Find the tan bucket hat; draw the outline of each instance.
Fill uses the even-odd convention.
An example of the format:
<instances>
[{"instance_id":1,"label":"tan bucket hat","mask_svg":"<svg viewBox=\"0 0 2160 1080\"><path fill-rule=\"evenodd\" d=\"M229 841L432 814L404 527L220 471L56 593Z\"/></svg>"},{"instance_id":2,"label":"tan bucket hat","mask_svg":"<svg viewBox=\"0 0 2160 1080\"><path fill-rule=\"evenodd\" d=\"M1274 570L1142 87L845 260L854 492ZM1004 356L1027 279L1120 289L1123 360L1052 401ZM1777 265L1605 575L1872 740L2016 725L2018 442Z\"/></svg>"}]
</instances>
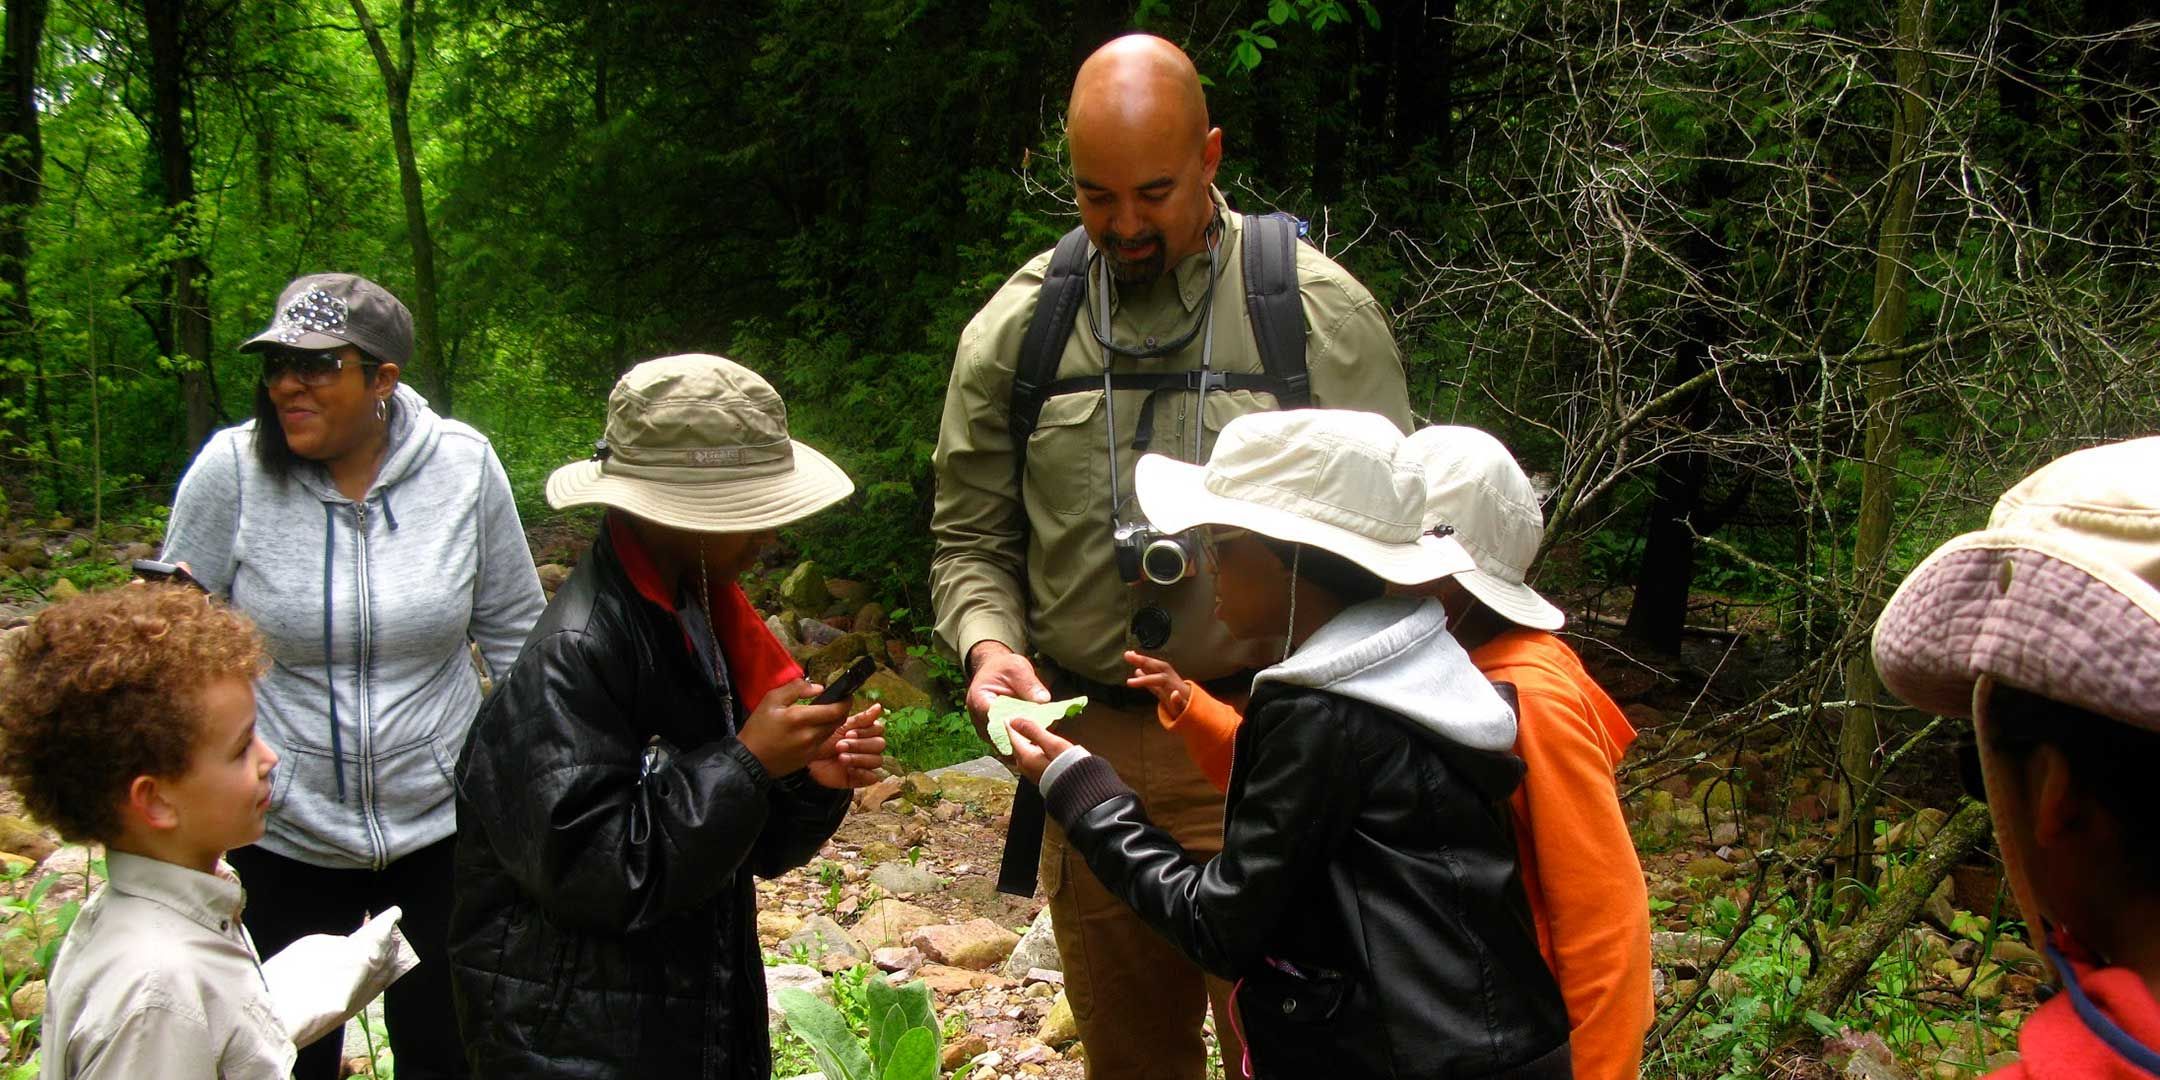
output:
<instances>
[{"instance_id":1,"label":"tan bucket hat","mask_svg":"<svg viewBox=\"0 0 2160 1080\"><path fill-rule=\"evenodd\" d=\"M1942 715L1970 717L1980 676L2147 729L2160 730L2160 436L2083 449L2055 460L2018 483L1997 502L1986 529L1956 537L1940 547L1902 581L1875 627L1872 650L1887 689L1917 708Z\"/></svg>"},{"instance_id":2,"label":"tan bucket hat","mask_svg":"<svg viewBox=\"0 0 2160 1080\"><path fill-rule=\"evenodd\" d=\"M798 521L847 497L855 488L843 471L817 450L789 438L785 405L765 379L733 361L710 354L685 354L642 362L621 377L610 393L604 440L592 459L563 466L550 475L545 492L553 508L603 504L663 525L698 532L723 533L755 532Z\"/></svg>"},{"instance_id":3,"label":"tan bucket hat","mask_svg":"<svg viewBox=\"0 0 2160 1080\"><path fill-rule=\"evenodd\" d=\"M1423 526L1426 477L1393 422L1377 414L1344 410L1300 409L1242 415L1223 426L1206 466L1195 465L1157 454L1145 455L1136 465L1135 486L1142 509L1156 529L1177 533L1204 523L1242 527L1278 540L1324 548L1394 583L1415 585L1476 568L1473 559L1455 540L1430 535Z\"/></svg>"},{"instance_id":4,"label":"tan bucket hat","mask_svg":"<svg viewBox=\"0 0 2160 1080\"><path fill-rule=\"evenodd\" d=\"M1443 425L1421 429L1408 437L1405 447L1423 463L1427 484L1423 523L1429 529L1445 525L1476 562L1475 569L1455 575L1453 579L1489 608L1518 625L1551 631L1565 626L1565 614L1524 582L1527 570L1534 561L1543 537L1542 509L1532 483L1505 446L1494 436L1475 428Z\"/></svg>"}]
</instances>

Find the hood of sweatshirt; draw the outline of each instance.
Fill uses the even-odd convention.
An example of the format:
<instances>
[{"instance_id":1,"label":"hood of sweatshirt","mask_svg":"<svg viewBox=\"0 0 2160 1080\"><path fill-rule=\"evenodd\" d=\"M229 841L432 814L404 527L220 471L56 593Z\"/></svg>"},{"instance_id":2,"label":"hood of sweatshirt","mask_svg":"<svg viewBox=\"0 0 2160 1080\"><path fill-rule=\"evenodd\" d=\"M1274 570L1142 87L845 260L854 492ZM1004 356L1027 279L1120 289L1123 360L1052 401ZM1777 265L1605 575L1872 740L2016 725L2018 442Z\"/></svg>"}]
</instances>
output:
<instances>
[{"instance_id":1,"label":"hood of sweatshirt","mask_svg":"<svg viewBox=\"0 0 2160 1080\"><path fill-rule=\"evenodd\" d=\"M1476 751L1503 753L1511 749L1517 731L1515 714L1448 631L1445 609L1435 599L1384 597L1349 607L1312 634L1294 654L1255 677L1254 692L1272 683L1321 690L1392 712L1442 740Z\"/></svg>"},{"instance_id":2,"label":"hood of sweatshirt","mask_svg":"<svg viewBox=\"0 0 2160 1080\"><path fill-rule=\"evenodd\" d=\"M435 451L442 435L442 422L418 392L402 383L394 390L384 459L369 492L369 496L380 498L385 514L394 518L396 512L391 507L391 489L401 481L414 474ZM351 501L336 489L327 470L319 467L300 467L291 474L307 490L325 503L346 503Z\"/></svg>"}]
</instances>

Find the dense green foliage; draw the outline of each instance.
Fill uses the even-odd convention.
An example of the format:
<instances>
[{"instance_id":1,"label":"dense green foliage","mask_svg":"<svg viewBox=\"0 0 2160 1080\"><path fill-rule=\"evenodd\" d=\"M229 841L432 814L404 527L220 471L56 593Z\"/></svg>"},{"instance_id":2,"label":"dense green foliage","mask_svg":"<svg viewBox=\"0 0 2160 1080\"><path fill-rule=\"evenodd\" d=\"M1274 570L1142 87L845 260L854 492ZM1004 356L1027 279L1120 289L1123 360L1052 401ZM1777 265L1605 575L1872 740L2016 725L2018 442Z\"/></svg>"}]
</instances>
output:
<instances>
[{"instance_id":1,"label":"dense green foliage","mask_svg":"<svg viewBox=\"0 0 2160 1080\"><path fill-rule=\"evenodd\" d=\"M410 128L433 252L442 364L406 373L438 406L494 438L530 523L547 515L540 488L549 469L589 452L614 377L641 358L692 350L724 353L766 374L789 400L795 432L844 464L861 494L791 537L833 573L867 581L885 604L927 613L929 463L946 375L961 327L1001 280L1073 223L1061 152L1062 101L1079 58L1107 36L1137 24L1180 41L1201 66L1227 149L1221 185L1240 208L1292 210L1392 311L1421 419L1491 427L1551 489L1545 585L1626 619L1630 637L1670 656L1687 622L1716 621L1774 632L1791 660L1762 675L1816 725L1889 582L1946 534L1976 524L2007 481L2074 445L2153 430L2160 370L2160 290L2154 289L2160 31L2125 0L2031 0L2005 5L1534 0L1014 0L702 5L641 0L374 0L368 9L391 47L413 45ZM256 370L235 351L291 276L329 268L362 272L413 302L419 278L381 68L362 35L357 0L9 0L10 23L42 18L31 58L12 31L0 108L0 428L6 514L156 529L163 504L208 426L246 418ZM921 765L972 749L961 720L923 709L896 719ZM1858 529L1864 489L1887 482L1894 525L1878 550ZM1716 1074L1727 1047L1708 1034L1683 1069ZM1891 152L1905 101L1919 102L1901 165ZM1869 480L1868 426L1892 437ZM85 586L111 569L65 566ZM1923 62L1900 76L1901 39ZM1911 191L1910 228L1889 210Z\"/></svg>"}]
</instances>

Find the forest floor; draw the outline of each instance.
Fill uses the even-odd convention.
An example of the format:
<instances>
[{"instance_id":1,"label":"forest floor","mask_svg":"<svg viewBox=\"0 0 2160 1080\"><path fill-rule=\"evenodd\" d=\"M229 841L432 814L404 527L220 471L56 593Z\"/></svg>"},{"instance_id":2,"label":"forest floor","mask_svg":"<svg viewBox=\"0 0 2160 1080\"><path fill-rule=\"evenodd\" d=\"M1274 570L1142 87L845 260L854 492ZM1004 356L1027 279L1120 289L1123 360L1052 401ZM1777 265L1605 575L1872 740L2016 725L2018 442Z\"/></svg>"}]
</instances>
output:
<instances>
[{"instance_id":1,"label":"forest floor","mask_svg":"<svg viewBox=\"0 0 2160 1080\"><path fill-rule=\"evenodd\" d=\"M1599 632L1570 639L1640 733L1620 771L1620 787L1653 907L1653 981L1660 1027L1645 1058L1644 1076L1955 1077L1976 1075L2004 1062L2045 975L1989 856L1956 868L1835 1020L1808 1018L1820 1036L1780 1050L1777 1035L1820 946L1836 943L1796 869L1816 862L1838 810L1832 735L1800 723L1730 715L1796 665L1762 634L1695 636L1680 657L1654 660L1634 655ZM1041 899L1003 896L993 886L1014 784L955 714L941 711L952 674L857 585L779 564L748 587L815 676L867 652L888 667L873 685L897 717L889 780L858 795L854 811L810 864L760 885L758 928L773 985L803 988L860 1011L861 981L873 966L929 985L945 1029L945 1066L972 1079L1081 1076L1083 1068ZM97 853L61 844L0 791L0 863L5 863L0 959L7 1021L40 1012L50 941L93 883ZM0 533L0 632L11 633L54 596L123 579L126 560L147 555L154 529L90 540L65 521ZM1921 754L1886 790L1873 861L1892 877L1944 821L1956 794L1947 769ZM537 525L530 535L546 587L559 586L590 528L573 522ZM815 1067L774 1010L777 1076L800 1075ZM390 1074L389 1056L356 1034L346 1046L356 1072ZM1624 614L1624 592L1560 597L1590 616Z\"/></svg>"}]
</instances>

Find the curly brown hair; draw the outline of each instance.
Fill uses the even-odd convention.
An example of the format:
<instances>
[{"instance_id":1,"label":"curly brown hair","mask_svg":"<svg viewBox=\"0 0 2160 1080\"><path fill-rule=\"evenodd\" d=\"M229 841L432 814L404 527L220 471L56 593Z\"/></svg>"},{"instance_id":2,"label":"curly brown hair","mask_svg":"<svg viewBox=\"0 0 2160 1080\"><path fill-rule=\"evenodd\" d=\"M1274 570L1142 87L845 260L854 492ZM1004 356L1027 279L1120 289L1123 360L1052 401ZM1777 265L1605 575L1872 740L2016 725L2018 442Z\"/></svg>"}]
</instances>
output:
<instances>
[{"instance_id":1,"label":"curly brown hair","mask_svg":"<svg viewBox=\"0 0 2160 1080\"><path fill-rule=\"evenodd\" d=\"M249 620L190 587L153 584L110 589L74 598L46 609L0 649L0 775L21 794L29 811L69 840L109 842L120 834L120 806L136 776L175 776L186 772L200 726L200 690L223 677L254 678L265 658L260 638Z\"/></svg>"}]
</instances>

